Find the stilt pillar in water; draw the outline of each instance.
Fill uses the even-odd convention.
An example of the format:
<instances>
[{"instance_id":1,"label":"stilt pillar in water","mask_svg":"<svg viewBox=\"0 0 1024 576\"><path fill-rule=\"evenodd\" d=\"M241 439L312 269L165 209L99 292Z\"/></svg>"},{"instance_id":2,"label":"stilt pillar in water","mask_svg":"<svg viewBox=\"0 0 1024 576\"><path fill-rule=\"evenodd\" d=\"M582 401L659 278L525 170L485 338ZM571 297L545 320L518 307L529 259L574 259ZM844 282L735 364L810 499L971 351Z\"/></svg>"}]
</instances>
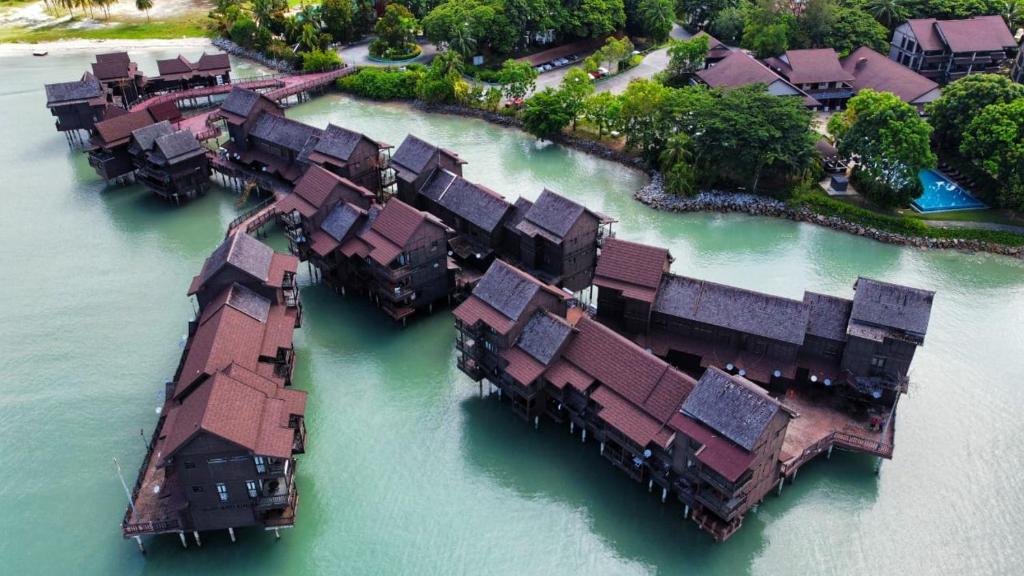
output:
<instances>
[{"instance_id":1,"label":"stilt pillar in water","mask_svg":"<svg viewBox=\"0 0 1024 576\"><path fill-rule=\"evenodd\" d=\"M482 385L482 381L481 381L477 384L479 384L479 392L480 398L483 398Z\"/></svg>"},{"instance_id":2,"label":"stilt pillar in water","mask_svg":"<svg viewBox=\"0 0 1024 576\"><path fill-rule=\"evenodd\" d=\"M228 528L230 538L232 543L236 542L235 534L233 530L233 526Z\"/></svg>"},{"instance_id":3,"label":"stilt pillar in water","mask_svg":"<svg viewBox=\"0 0 1024 576\"><path fill-rule=\"evenodd\" d=\"M599 451L602 456L603 456L604 451L605 447L605 443L603 440L600 444L600 449Z\"/></svg>"},{"instance_id":4,"label":"stilt pillar in water","mask_svg":"<svg viewBox=\"0 0 1024 576\"><path fill-rule=\"evenodd\" d=\"M497 389L497 393L499 401L501 400L502 396L502 390L500 387Z\"/></svg>"},{"instance_id":5,"label":"stilt pillar in water","mask_svg":"<svg viewBox=\"0 0 1024 576\"><path fill-rule=\"evenodd\" d=\"M784 484L784 477L779 480L777 491L777 496L781 496Z\"/></svg>"},{"instance_id":6,"label":"stilt pillar in water","mask_svg":"<svg viewBox=\"0 0 1024 576\"><path fill-rule=\"evenodd\" d=\"M187 541L185 535L183 531L179 531L179 536L182 546L187 549L188 548Z\"/></svg>"},{"instance_id":7,"label":"stilt pillar in water","mask_svg":"<svg viewBox=\"0 0 1024 576\"><path fill-rule=\"evenodd\" d=\"M275 528L274 530L275 534L275 539L278 539L278 541L281 537L280 533L279 528Z\"/></svg>"},{"instance_id":8,"label":"stilt pillar in water","mask_svg":"<svg viewBox=\"0 0 1024 576\"><path fill-rule=\"evenodd\" d=\"M574 434L574 421L571 420L570 423L570 433L571 435Z\"/></svg>"},{"instance_id":9,"label":"stilt pillar in water","mask_svg":"<svg viewBox=\"0 0 1024 576\"><path fill-rule=\"evenodd\" d=\"M587 432L585 426L582 430L581 437L581 442L583 443L587 442L586 441Z\"/></svg>"},{"instance_id":10,"label":"stilt pillar in water","mask_svg":"<svg viewBox=\"0 0 1024 576\"><path fill-rule=\"evenodd\" d=\"M653 491L653 479L650 479L649 482L648 489L649 493Z\"/></svg>"},{"instance_id":11,"label":"stilt pillar in water","mask_svg":"<svg viewBox=\"0 0 1024 576\"><path fill-rule=\"evenodd\" d=\"M690 506L687 504L684 509L684 519L688 519L689 518L690 510Z\"/></svg>"},{"instance_id":12,"label":"stilt pillar in water","mask_svg":"<svg viewBox=\"0 0 1024 576\"><path fill-rule=\"evenodd\" d=\"M794 469L793 472L791 479L790 478L791 483L794 483L797 475L798 469Z\"/></svg>"},{"instance_id":13,"label":"stilt pillar in water","mask_svg":"<svg viewBox=\"0 0 1024 576\"><path fill-rule=\"evenodd\" d=\"M833 445L831 444L830 443L827 454L827 459L830 459L832 454L833 449Z\"/></svg>"},{"instance_id":14,"label":"stilt pillar in water","mask_svg":"<svg viewBox=\"0 0 1024 576\"><path fill-rule=\"evenodd\" d=\"M668 493L668 489L665 487L663 487L661 501L664 504L666 502Z\"/></svg>"},{"instance_id":15,"label":"stilt pillar in water","mask_svg":"<svg viewBox=\"0 0 1024 576\"><path fill-rule=\"evenodd\" d=\"M142 540L140 536L136 536L134 537L137 543L139 549L141 553L145 554L146 552Z\"/></svg>"},{"instance_id":16,"label":"stilt pillar in water","mask_svg":"<svg viewBox=\"0 0 1024 576\"><path fill-rule=\"evenodd\" d=\"M534 426L535 430L539 429L539 416L535 416L534 421Z\"/></svg>"},{"instance_id":17,"label":"stilt pillar in water","mask_svg":"<svg viewBox=\"0 0 1024 576\"><path fill-rule=\"evenodd\" d=\"M880 474L881 466L882 468L883 458L881 457L877 457L875 468L875 472L877 476L878 475Z\"/></svg>"},{"instance_id":18,"label":"stilt pillar in water","mask_svg":"<svg viewBox=\"0 0 1024 576\"><path fill-rule=\"evenodd\" d=\"M202 546L199 533L198 531L193 531L193 533L194 539L198 547Z\"/></svg>"}]
</instances>

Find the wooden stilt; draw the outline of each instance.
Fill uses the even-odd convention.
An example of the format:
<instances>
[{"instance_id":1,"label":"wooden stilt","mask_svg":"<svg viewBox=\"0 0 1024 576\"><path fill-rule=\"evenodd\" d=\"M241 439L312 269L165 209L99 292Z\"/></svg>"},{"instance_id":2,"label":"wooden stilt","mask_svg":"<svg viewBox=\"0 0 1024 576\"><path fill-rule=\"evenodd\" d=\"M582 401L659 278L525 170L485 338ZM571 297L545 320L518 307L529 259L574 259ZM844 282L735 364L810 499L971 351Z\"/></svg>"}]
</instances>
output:
<instances>
[{"instance_id":1,"label":"wooden stilt","mask_svg":"<svg viewBox=\"0 0 1024 576\"><path fill-rule=\"evenodd\" d=\"M780 478L777 489L777 496L781 496L784 484L784 478Z\"/></svg>"},{"instance_id":2,"label":"wooden stilt","mask_svg":"<svg viewBox=\"0 0 1024 576\"><path fill-rule=\"evenodd\" d=\"M280 533L279 528L275 528L274 530L275 534L275 539L278 539L278 541L281 537Z\"/></svg>"},{"instance_id":3,"label":"wooden stilt","mask_svg":"<svg viewBox=\"0 0 1024 576\"><path fill-rule=\"evenodd\" d=\"M828 450L827 455L827 459L830 459L832 454L833 449L833 445L830 444Z\"/></svg>"},{"instance_id":4,"label":"wooden stilt","mask_svg":"<svg viewBox=\"0 0 1024 576\"><path fill-rule=\"evenodd\" d=\"M233 530L233 526L228 528L230 538L232 543L236 542L235 534Z\"/></svg>"},{"instance_id":5,"label":"wooden stilt","mask_svg":"<svg viewBox=\"0 0 1024 576\"><path fill-rule=\"evenodd\" d=\"M599 451L600 455L604 456L603 455L605 448L605 442L603 441L601 441Z\"/></svg>"},{"instance_id":6,"label":"wooden stilt","mask_svg":"<svg viewBox=\"0 0 1024 576\"><path fill-rule=\"evenodd\" d=\"M689 518L690 510L690 506L687 504L684 509L684 519L688 519Z\"/></svg>"},{"instance_id":7,"label":"wooden stilt","mask_svg":"<svg viewBox=\"0 0 1024 576\"><path fill-rule=\"evenodd\" d=\"M585 427L582 429L581 438L581 443L585 443L586 441L587 431Z\"/></svg>"},{"instance_id":8,"label":"wooden stilt","mask_svg":"<svg viewBox=\"0 0 1024 576\"><path fill-rule=\"evenodd\" d=\"M535 416L534 421L534 426L535 430L539 429L539 416Z\"/></svg>"},{"instance_id":9,"label":"wooden stilt","mask_svg":"<svg viewBox=\"0 0 1024 576\"><path fill-rule=\"evenodd\" d=\"M570 434L573 435L574 433L574 421L570 421Z\"/></svg>"},{"instance_id":10,"label":"wooden stilt","mask_svg":"<svg viewBox=\"0 0 1024 576\"><path fill-rule=\"evenodd\" d=\"M146 552L144 545L140 536L136 536L134 537L137 543L139 549L141 553L145 554Z\"/></svg>"},{"instance_id":11,"label":"wooden stilt","mask_svg":"<svg viewBox=\"0 0 1024 576\"><path fill-rule=\"evenodd\" d=\"M663 487L661 501L664 504L666 502L668 493L668 489L665 487Z\"/></svg>"},{"instance_id":12,"label":"wooden stilt","mask_svg":"<svg viewBox=\"0 0 1024 576\"><path fill-rule=\"evenodd\" d=\"M651 479L649 480L648 489L649 493L653 491L653 479Z\"/></svg>"},{"instance_id":13,"label":"wooden stilt","mask_svg":"<svg viewBox=\"0 0 1024 576\"><path fill-rule=\"evenodd\" d=\"M199 533L198 531L193 531L193 533L194 539L197 545L197 547L201 547L202 546Z\"/></svg>"},{"instance_id":14,"label":"wooden stilt","mask_svg":"<svg viewBox=\"0 0 1024 576\"><path fill-rule=\"evenodd\" d=\"M182 546L187 549L188 548L187 541L185 535L183 531L179 531L179 536Z\"/></svg>"}]
</instances>

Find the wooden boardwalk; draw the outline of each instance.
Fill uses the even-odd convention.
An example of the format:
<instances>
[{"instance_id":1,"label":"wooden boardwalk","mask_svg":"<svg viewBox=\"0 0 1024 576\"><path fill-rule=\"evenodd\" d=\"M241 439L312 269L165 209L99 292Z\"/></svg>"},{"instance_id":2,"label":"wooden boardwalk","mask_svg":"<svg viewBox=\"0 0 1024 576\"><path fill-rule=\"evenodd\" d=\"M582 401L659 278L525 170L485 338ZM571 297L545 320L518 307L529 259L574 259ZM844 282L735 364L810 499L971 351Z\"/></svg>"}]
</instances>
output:
<instances>
[{"instance_id":1,"label":"wooden boardwalk","mask_svg":"<svg viewBox=\"0 0 1024 576\"><path fill-rule=\"evenodd\" d=\"M142 110L157 104L170 101L176 102L185 100L211 97L215 95L227 94L235 87L239 87L254 90L285 87L287 78L275 75L265 77L242 80L222 85L198 87L180 91L172 92L151 97L136 103L130 107L130 111Z\"/></svg>"}]
</instances>

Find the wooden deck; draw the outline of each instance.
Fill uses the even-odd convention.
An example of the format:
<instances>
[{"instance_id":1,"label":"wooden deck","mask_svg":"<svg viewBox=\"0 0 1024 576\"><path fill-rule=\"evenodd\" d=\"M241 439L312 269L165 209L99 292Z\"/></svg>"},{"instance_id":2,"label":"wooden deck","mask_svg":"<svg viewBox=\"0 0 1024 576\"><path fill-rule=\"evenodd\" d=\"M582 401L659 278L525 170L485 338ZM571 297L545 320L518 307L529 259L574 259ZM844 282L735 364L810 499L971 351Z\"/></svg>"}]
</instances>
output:
<instances>
[{"instance_id":1,"label":"wooden deck","mask_svg":"<svg viewBox=\"0 0 1024 576\"><path fill-rule=\"evenodd\" d=\"M278 88L286 86L286 79L296 77L273 75L271 76L253 78L220 85L199 87L156 95L136 103L130 107L130 111L142 110L157 104L171 101L176 102L191 99L207 98L215 95L228 94L234 87L238 87L255 90Z\"/></svg>"}]
</instances>

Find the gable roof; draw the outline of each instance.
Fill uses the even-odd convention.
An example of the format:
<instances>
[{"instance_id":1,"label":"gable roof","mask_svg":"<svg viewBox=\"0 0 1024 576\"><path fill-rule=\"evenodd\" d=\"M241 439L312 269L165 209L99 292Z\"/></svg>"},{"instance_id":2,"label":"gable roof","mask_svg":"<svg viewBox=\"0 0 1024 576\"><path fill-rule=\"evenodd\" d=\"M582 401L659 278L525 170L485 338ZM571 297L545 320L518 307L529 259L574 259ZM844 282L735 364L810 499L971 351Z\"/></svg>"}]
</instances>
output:
<instances>
[{"instance_id":1,"label":"gable roof","mask_svg":"<svg viewBox=\"0 0 1024 576\"><path fill-rule=\"evenodd\" d=\"M57 105L102 97L102 86L95 76L87 72L80 81L46 84L45 88L48 108Z\"/></svg>"},{"instance_id":2,"label":"gable roof","mask_svg":"<svg viewBox=\"0 0 1024 576\"><path fill-rule=\"evenodd\" d=\"M105 145L113 145L129 138L134 131L154 123L154 119L148 108L123 114L96 123L95 127L101 143Z\"/></svg>"},{"instance_id":3,"label":"gable roof","mask_svg":"<svg viewBox=\"0 0 1024 576\"><path fill-rule=\"evenodd\" d=\"M758 83L770 84L781 79L781 77L749 55L741 51L737 51L728 55L712 67L697 71L696 75L709 86L716 88L727 88L743 86Z\"/></svg>"},{"instance_id":4,"label":"gable roof","mask_svg":"<svg viewBox=\"0 0 1024 576\"><path fill-rule=\"evenodd\" d=\"M387 265L406 249L410 240L422 224L426 223L445 229L444 225L430 215L414 208L396 198L391 198L384 208L370 213L371 225L360 233L360 238L370 246L369 256L380 265Z\"/></svg>"},{"instance_id":5,"label":"gable roof","mask_svg":"<svg viewBox=\"0 0 1024 576\"><path fill-rule=\"evenodd\" d=\"M231 65L228 53L210 53L203 52L201 56L193 66L196 70L203 71L208 71L226 69L230 69Z\"/></svg>"},{"instance_id":6,"label":"gable roof","mask_svg":"<svg viewBox=\"0 0 1024 576\"><path fill-rule=\"evenodd\" d=\"M155 142L159 137L168 135L175 132L169 121L164 120L132 131L132 137L142 150L151 150Z\"/></svg>"},{"instance_id":7,"label":"gable roof","mask_svg":"<svg viewBox=\"0 0 1024 576\"><path fill-rule=\"evenodd\" d=\"M831 48L820 48L818 49L799 49L786 51L784 61L788 68L784 73L792 83L797 84L829 82L849 82L853 80L852 75L841 66L836 51Z\"/></svg>"},{"instance_id":8,"label":"gable roof","mask_svg":"<svg viewBox=\"0 0 1024 576\"><path fill-rule=\"evenodd\" d=\"M235 86L221 105L221 110L225 111L238 116L247 117L252 111L257 101L262 98L278 107L279 105L260 93Z\"/></svg>"},{"instance_id":9,"label":"gable roof","mask_svg":"<svg viewBox=\"0 0 1024 576\"><path fill-rule=\"evenodd\" d=\"M957 20L938 20L933 24L939 35L953 53L996 51L1016 48L1017 44L1013 36L1002 17L998 15L989 15Z\"/></svg>"},{"instance_id":10,"label":"gable roof","mask_svg":"<svg viewBox=\"0 0 1024 576\"><path fill-rule=\"evenodd\" d=\"M194 65L190 62L182 55L178 55L176 58L170 59L157 60L157 65L160 76L166 76L182 74L190 74L193 70Z\"/></svg>"},{"instance_id":11,"label":"gable roof","mask_svg":"<svg viewBox=\"0 0 1024 576\"><path fill-rule=\"evenodd\" d=\"M706 425L748 451L752 451L771 421L781 409L781 405L756 386L742 378L734 377L716 368L712 367L707 369L682 405L682 413Z\"/></svg>"},{"instance_id":12,"label":"gable roof","mask_svg":"<svg viewBox=\"0 0 1024 576\"><path fill-rule=\"evenodd\" d=\"M653 303L665 268L665 264L671 257L667 249L611 238L607 238L603 244L597 262L594 278L594 285L622 291L625 297Z\"/></svg>"},{"instance_id":13,"label":"gable roof","mask_svg":"<svg viewBox=\"0 0 1024 576\"><path fill-rule=\"evenodd\" d=\"M572 331L572 327L564 320L546 311L538 310L533 315L520 334L516 345L535 360L545 366L549 365Z\"/></svg>"},{"instance_id":14,"label":"gable roof","mask_svg":"<svg viewBox=\"0 0 1024 576\"><path fill-rule=\"evenodd\" d=\"M364 211L348 203L341 203L333 208L321 225L321 229L337 242L342 242L354 228L361 216L366 215Z\"/></svg>"},{"instance_id":15,"label":"gable roof","mask_svg":"<svg viewBox=\"0 0 1024 576\"><path fill-rule=\"evenodd\" d=\"M914 36L922 50L927 51L940 51L944 49L944 43L935 26L936 18L924 18L922 19L909 19L906 24Z\"/></svg>"},{"instance_id":16,"label":"gable roof","mask_svg":"<svg viewBox=\"0 0 1024 576\"><path fill-rule=\"evenodd\" d=\"M293 190L293 194L300 196L316 208L322 207L334 189L341 184L341 178L331 172L316 165L311 165L297 182Z\"/></svg>"},{"instance_id":17,"label":"gable roof","mask_svg":"<svg viewBox=\"0 0 1024 576\"><path fill-rule=\"evenodd\" d=\"M273 143L298 153L302 152L311 138L318 137L321 133L320 129L286 117L273 114L261 114L257 119L250 133L251 136Z\"/></svg>"},{"instance_id":18,"label":"gable roof","mask_svg":"<svg viewBox=\"0 0 1024 576\"><path fill-rule=\"evenodd\" d=\"M416 175L421 174L435 155L443 154L451 158L460 164L465 163L457 154L449 150L435 146L409 133L392 156L391 163Z\"/></svg>"},{"instance_id":19,"label":"gable roof","mask_svg":"<svg viewBox=\"0 0 1024 576\"><path fill-rule=\"evenodd\" d=\"M346 129L329 123L323 132L313 150L327 156L347 162L361 140L366 140L378 147L378 143L361 133Z\"/></svg>"},{"instance_id":20,"label":"gable roof","mask_svg":"<svg viewBox=\"0 0 1024 576\"><path fill-rule=\"evenodd\" d=\"M305 410L305 393L292 390L262 388L247 384L220 371L200 386L179 405L174 407L174 416L167 415L171 423L163 453L163 458L169 458L201 431L215 435L259 455L283 458L291 457L294 431L288 427L288 417L297 409L300 416Z\"/></svg>"},{"instance_id":21,"label":"gable roof","mask_svg":"<svg viewBox=\"0 0 1024 576\"><path fill-rule=\"evenodd\" d=\"M803 343L808 321L809 307L803 302L734 287L667 273L662 281L654 307L655 311L668 315L798 345Z\"/></svg>"},{"instance_id":22,"label":"gable roof","mask_svg":"<svg viewBox=\"0 0 1024 576\"><path fill-rule=\"evenodd\" d=\"M463 219L472 223L487 232L492 232L505 217L512 207L506 200L495 192L481 185L473 183L446 170L435 170L419 192Z\"/></svg>"},{"instance_id":23,"label":"gable roof","mask_svg":"<svg viewBox=\"0 0 1024 576\"><path fill-rule=\"evenodd\" d=\"M170 134L159 136L155 141L155 145L167 160L167 162L172 164L180 160L202 154L202 150L200 145L194 134L189 130L179 130Z\"/></svg>"},{"instance_id":24,"label":"gable roof","mask_svg":"<svg viewBox=\"0 0 1024 576\"><path fill-rule=\"evenodd\" d=\"M855 284L855 295L853 301L851 316L852 321L873 326L887 327L923 337L927 333L934 292L880 281L860 276Z\"/></svg>"},{"instance_id":25,"label":"gable roof","mask_svg":"<svg viewBox=\"0 0 1024 576\"><path fill-rule=\"evenodd\" d=\"M843 298L810 292L805 292L803 300L809 308L806 333L810 335L837 341L845 341L853 302Z\"/></svg>"},{"instance_id":26,"label":"gable roof","mask_svg":"<svg viewBox=\"0 0 1024 576\"><path fill-rule=\"evenodd\" d=\"M599 221L603 220L600 216L577 203L545 188L539 197L525 213L522 220L516 228L521 232L531 236L539 233L556 242L560 242L585 212Z\"/></svg>"},{"instance_id":27,"label":"gable roof","mask_svg":"<svg viewBox=\"0 0 1024 576\"><path fill-rule=\"evenodd\" d=\"M205 261L201 271L194 281L189 293L194 294L212 277L219 273L224 267L231 266L262 282L267 282L274 253L270 247L244 232L237 232L224 240Z\"/></svg>"},{"instance_id":28,"label":"gable roof","mask_svg":"<svg viewBox=\"0 0 1024 576\"><path fill-rule=\"evenodd\" d=\"M892 60L868 47L860 47L841 61L843 68L853 75L852 87L857 91L870 88L874 90L891 92L905 102L912 103L939 87L937 83Z\"/></svg>"},{"instance_id":29,"label":"gable roof","mask_svg":"<svg viewBox=\"0 0 1024 576\"><path fill-rule=\"evenodd\" d=\"M96 62L91 65L94 74L101 81L127 78L132 75L132 64L128 55L126 52L113 52L115 53L96 54Z\"/></svg>"},{"instance_id":30,"label":"gable roof","mask_svg":"<svg viewBox=\"0 0 1024 576\"><path fill-rule=\"evenodd\" d=\"M537 280L500 260L495 260L473 290L473 295L480 299L510 319L517 320L541 287L541 283Z\"/></svg>"},{"instance_id":31,"label":"gable roof","mask_svg":"<svg viewBox=\"0 0 1024 576\"><path fill-rule=\"evenodd\" d=\"M702 30L693 35L692 38L705 37L708 39L708 56L713 57L723 57L733 50L730 47L705 31Z\"/></svg>"}]
</instances>

